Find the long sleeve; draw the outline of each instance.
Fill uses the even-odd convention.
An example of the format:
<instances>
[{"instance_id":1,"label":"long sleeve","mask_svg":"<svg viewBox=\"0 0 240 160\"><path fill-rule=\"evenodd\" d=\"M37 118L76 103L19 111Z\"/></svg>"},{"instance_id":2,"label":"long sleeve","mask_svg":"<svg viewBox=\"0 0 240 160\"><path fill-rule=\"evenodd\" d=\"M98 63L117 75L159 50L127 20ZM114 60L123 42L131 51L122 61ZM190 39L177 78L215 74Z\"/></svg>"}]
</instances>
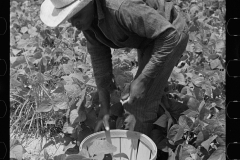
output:
<instances>
[{"instance_id":1,"label":"long sleeve","mask_svg":"<svg viewBox=\"0 0 240 160\"><path fill-rule=\"evenodd\" d=\"M179 36L173 25L156 10L150 7L145 3L141 0L129 0L122 3L117 16L119 23L126 29L142 37L145 37L149 39L152 39L153 49L151 54L152 56L150 60L143 70L142 74L153 79L156 75L157 71L161 70L161 66L163 66L169 54L170 48L174 48L179 37Z\"/></svg>"},{"instance_id":2,"label":"long sleeve","mask_svg":"<svg viewBox=\"0 0 240 160\"><path fill-rule=\"evenodd\" d=\"M110 89L108 88L112 81L112 57L110 48L99 41L97 40L93 31L87 30L88 31L83 31L84 36L86 37L87 43L87 48L90 55L95 79L96 80L96 84L98 88L101 88Z\"/></svg>"},{"instance_id":3,"label":"long sleeve","mask_svg":"<svg viewBox=\"0 0 240 160\"><path fill-rule=\"evenodd\" d=\"M174 49L179 39L179 35L177 31L176 30L168 29L163 35L158 37L153 43L154 43L153 48L153 53L149 61L144 68L142 72L142 74L146 76L146 77L155 78L158 72L163 70L163 68L166 62L170 57L171 53Z\"/></svg>"}]
</instances>

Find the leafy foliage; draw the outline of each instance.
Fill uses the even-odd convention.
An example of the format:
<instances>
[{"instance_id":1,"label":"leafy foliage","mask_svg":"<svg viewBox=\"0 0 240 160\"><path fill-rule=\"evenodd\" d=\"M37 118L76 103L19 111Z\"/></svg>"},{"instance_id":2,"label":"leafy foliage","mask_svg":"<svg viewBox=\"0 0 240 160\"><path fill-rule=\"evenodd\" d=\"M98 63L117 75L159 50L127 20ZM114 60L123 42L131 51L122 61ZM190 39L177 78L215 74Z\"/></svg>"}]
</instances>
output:
<instances>
[{"instance_id":1,"label":"leafy foliage","mask_svg":"<svg viewBox=\"0 0 240 160\"><path fill-rule=\"evenodd\" d=\"M81 32L72 27L67 22L54 29L45 26L39 19L39 11L42 0L11 1L10 16L10 94L11 134L13 138L26 134L25 141L31 136L43 136L50 139L45 146L61 143L65 146L66 154L79 154L79 145L84 138L93 133L99 110L99 105L90 57L86 48L86 40ZM188 106L186 110L180 115L168 110L154 123L164 130L157 129L153 130L153 134L156 138L158 149L169 153L169 159L192 159L196 160L203 159L224 159L225 145L225 60L225 22L224 18L226 10L224 0L173 0L183 12L188 24L189 32L189 40L186 50L169 78L169 85L166 89L166 93L171 100L173 106ZM137 53L135 49L124 49L112 50L113 72L118 90L111 95L111 128L132 128L135 124L133 117L125 116L119 102L120 96L125 95L129 90L129 86L137 70ZM20 160L24 151L19 142L11 150L12 157ZM67 156L64 154L54 157L54 159L63 159ZM45 159L51 159L51 155L44 151ZM126 119L128 120L127 127L123 125ZM16 147L21 152L14 152Z\"/></svg>"}]
</instances>

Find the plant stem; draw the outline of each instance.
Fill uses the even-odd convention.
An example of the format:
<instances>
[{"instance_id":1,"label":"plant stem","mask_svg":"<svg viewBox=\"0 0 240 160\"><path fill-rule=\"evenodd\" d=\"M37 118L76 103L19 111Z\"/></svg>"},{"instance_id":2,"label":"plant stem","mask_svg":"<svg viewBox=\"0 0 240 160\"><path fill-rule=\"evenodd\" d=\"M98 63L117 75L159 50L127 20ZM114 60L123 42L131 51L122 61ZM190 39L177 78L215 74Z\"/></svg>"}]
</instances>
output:
<instances>
[{"instance_id":1,"label":"plant stem","mask_svg":"<svg viewBox=\"0 0 240 160\"><path fill-rule=\"evenodd\" d=\"M15 99L10 99L10 101L14 101L19 103L19 104L23 105L24 104Z\"/></svg>"},{"instance_id":2,"label":"plant stem","mask_svg":"<svg viewBox=\"0 0 240 160\"><path fill-rule=\"evenodd\" d=\"M52 99L45 89L45 88L41 83L40 85L43 90L51 100L52 100Z\"/></svg>"},{"instance_id":3,"label":"plant stem","mask_svg":"<svg viewBox=\"0 0 240 160\"><path fill-rule=\"evenodd\" d=\"M29 99L27 99L22 106L22 107L19 114L18 119L13 123L12 127L21 119L22 111L24 107L29 101Z\"/></svg>"},{"instance_id":4,"label":"plant stem","mask_svg":"<svg viewBox=\"0 0 240 160\"><path fill-rule=\"evenodd\" d=\"M28 123L26 123L30 120L27 120L28 118L29 113L32 107L32 104L28 110L27 115L25 119L26 122L23 128L24 129Z\"/></svg>"},{"instance_id":5,"label":"plant stem","mask_svg":"<svg viewBox=\"0 0 240 160\"><path fill-rule=\"evenodd\" d=\"M27 133L27 135L31 127L35 114L36 115L35 111L34 113L31 120Z\"/></svg>"},{"instance_id":6,"label":"plant stem","mask_svg":"<svg viewBox=\"0 0 240 160\"><path fill-rule=\"evenodd\" d=\"M19 95L12 93L11 92L11 96L14 96L12 95L17 96L25 100L27 100L25 98Z\"/></svg>"},{"instance_id":7,"label":"plant stem","mask_svg":"<svg viewBox=\"0 0 240 160\"><path fill-rule=\"evenodd\" d=\"M32 77L31 76L33 75L31 70L30 67L30 66L26 57L26 54L24 54L25 59L29 69L31 74L30 77L31 79Z\"/></svg>"}]
</instances>

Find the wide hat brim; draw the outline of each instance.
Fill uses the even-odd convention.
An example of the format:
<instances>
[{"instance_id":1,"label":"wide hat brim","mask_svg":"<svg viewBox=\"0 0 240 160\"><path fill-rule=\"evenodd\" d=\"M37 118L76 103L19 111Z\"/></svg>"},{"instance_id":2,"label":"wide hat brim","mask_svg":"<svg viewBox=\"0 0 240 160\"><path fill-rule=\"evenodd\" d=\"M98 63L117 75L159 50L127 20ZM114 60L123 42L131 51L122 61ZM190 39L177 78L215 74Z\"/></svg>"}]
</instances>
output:
<instances>
[{"instance_id":1,"label":"wide hat brim","mask_svg":"<svg viewBox=\"0 0 240 160\"><path fill-rule=\"evenodd\" d=\"M77 0L70 5L62 9L56 9L51 1L52 0L46 0L42 3L40 11L40 18L44 24L45 24L50 27L56 27L67 20L73 16L85 7L88 3L92 1L93 0Z\"/></svg>"}]
</instances>

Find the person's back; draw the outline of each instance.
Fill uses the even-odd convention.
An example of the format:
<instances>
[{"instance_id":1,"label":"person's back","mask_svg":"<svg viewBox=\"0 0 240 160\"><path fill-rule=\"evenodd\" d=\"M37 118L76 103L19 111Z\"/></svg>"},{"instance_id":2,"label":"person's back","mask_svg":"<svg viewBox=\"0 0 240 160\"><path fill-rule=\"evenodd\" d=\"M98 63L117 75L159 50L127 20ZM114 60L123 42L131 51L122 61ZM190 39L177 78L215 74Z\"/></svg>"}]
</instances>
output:
<instances>
[{"instance_id":1,"label":"person's back","mask_svg":"<svg viewBox=\"0 0 240 160\"><path fill-rule=\"evenodd\" d=\"M103 43L107 46L113 48L120 48L125 47L132 48L136 48L140 49L147 45L156 38L155 37L163 32L167 29L173 27L163 16L165 8L169 10L173 8L172 2L167 2L161 6L159 2L164 1L162 0L158 1L154 0L148 0L146 4L141 0L103 0L99 1L95 1L95 18L91 28L82 32L86 37L91 36L87 34L92 31L95 33L96 39ZM151 24L156 26L153 27L158 29L153 30L147 27L152 27ZM158 21L161 23L156 23L154 19L162 19ZM170 11L165 16L170 18ZM152 17L153 13L158 16ZM148 7L154 7L154 11L153 9ZM161 13L161 15L155 13ZM138 8L137 6L142 6Z\"/></svg>"}]
</instances>

